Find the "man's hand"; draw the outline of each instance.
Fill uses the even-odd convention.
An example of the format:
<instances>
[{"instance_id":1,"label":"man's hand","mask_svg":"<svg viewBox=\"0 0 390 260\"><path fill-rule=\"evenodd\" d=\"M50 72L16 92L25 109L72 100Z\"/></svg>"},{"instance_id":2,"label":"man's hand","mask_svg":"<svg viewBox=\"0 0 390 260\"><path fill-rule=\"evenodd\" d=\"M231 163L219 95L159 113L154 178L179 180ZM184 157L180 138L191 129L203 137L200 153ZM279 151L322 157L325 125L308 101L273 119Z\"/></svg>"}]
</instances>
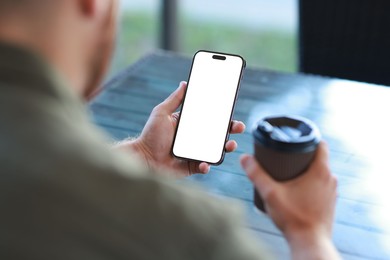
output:
<instances>
[{"instance_id":1,"label":"man's hand","mask_svg":"<svg viewBox=\"0 0 390 260\"><path fill-rule=\"evenodd\" d=\"M306 173L296 179L286 182L277 182L268 175L257 162L253 156L245 155L241 157L241 163L251 180L259 191L265 203L266 210L275 223L284 234L290 245L293 254L293 258L302 259L333 259L339 257L331 241L332 227L335 207L337 182L335 177L331 173L329 169L327 149L325 144L321 142L315 160Z\"/></svg>"},{"instance_id":2,"label":"man's hand","mask_svg":"<svg viewBox=\"0 0 390 260\"><path fill-rule=\"evenodd\" d=\"M164 168L172 170L178 173L179 176L188 176L197 173L201 173L205 174L209 172L210 166L204 162L200 163L191 161L177 159L172 156L171 152L174 136L177 126L179 115L180 114L175 112L181 105L183 101L187 84L186 82L181 82L179 88L173 93L163 102L154 108L139 138L132 141L122 142L118 146L118 148L131 149L139 153L145 160L151 168ZM231 134L242 133L245 129L245 125L241 122L233 121L231 128ZM237 143L231 139L225 145L226 152L233 152L237 147ZM202 124L202 122L197 123Z\"/></svg>"}]
</instances>

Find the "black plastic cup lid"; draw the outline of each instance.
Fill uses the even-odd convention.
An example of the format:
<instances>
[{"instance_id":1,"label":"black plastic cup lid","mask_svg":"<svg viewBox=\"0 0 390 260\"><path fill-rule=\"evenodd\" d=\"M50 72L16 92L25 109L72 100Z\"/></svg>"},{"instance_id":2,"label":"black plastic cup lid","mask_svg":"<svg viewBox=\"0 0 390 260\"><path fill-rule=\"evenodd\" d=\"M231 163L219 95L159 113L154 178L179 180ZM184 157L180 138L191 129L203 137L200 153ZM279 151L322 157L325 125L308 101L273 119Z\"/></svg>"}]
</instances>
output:
<instances>
[{"instance_id":1,"label":"black plastic cup lid","mask_svg":"<svg viewBox=\"0 0 390 260\"><path fill-rule=\"evenodd\" d=\"M321 139L321 135L316 125L309 120L301 117L293 116L278 116L276 117L268 117L258 122L257 127L253 133L256 141L269 148L282 151L291 152L308 152L316 149Z\"/></svg>"}]
</instances>

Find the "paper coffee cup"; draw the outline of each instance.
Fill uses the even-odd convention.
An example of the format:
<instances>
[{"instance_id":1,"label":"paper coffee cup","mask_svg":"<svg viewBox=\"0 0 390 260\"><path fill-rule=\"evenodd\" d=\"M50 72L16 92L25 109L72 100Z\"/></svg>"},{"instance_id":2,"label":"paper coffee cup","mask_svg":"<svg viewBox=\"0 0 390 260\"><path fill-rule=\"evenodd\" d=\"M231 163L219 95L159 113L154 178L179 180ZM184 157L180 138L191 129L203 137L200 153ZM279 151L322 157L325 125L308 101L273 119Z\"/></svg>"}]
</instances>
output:
<instances>
[{"instance_id":1,"label":"paper coffee cup","mask_svg":"<svg viewBox=\"0 0 390 260\"><path fill-rule=\"evenodd\" d=\"M283 182L293 179L305 172L313 160L321 138L320 132L315 124L309 120L304 118L293 116L275 116L265 118L258 123L256 128L253 132L255 157L259 163L274 180ZM255 188L254 197L254 202L257 208L265 212L264 204L257 190Z\"/></svg>"}]
</instances>

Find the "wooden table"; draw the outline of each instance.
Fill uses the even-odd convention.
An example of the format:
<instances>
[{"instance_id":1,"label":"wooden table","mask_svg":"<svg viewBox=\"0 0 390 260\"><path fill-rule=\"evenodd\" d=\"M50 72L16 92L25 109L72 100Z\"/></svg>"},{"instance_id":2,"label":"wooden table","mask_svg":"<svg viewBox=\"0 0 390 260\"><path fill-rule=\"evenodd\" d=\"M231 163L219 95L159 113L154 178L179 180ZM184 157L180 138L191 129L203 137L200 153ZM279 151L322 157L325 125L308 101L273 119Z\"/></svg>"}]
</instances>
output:
<instances>
[{"instance_id":1,"label":"wooden table","mask_svg":"<svg viewBox=\"0 0 390 260\"><path fill-rule=\"evenodd\" d=\"M221 166L213 167L209 175L193 176L189 180L198 183L210 193L233 198L241 202L246 210L247 226L253 233L264 241L275 255L282 259L288 258L288 247L281 234L266 215L254 211L252 196L253 188L239 165L238 159L241 153L252 153L251 128L255 122L264 116L287 113L306 117L317 123L330 147L331 153L331 167L339 182L339 192L334 229L334 242L345 259L390 259L390 166L390 125L389 121L390 103L390 88L348 81L297 74L288 74L259 69L248 69L245 72L234 119L243 120L248 126L246 133L235 137L239 145L238 151L228 155ZM96 123L103 128L115 138L120 139L140 133L153 107L162 101L177 88L179 81L187 79L191 62L190 58L162 52L147 56L131 66L109 82L99 96L92 102L90 107Z\"/></svg>"}]
</instances>

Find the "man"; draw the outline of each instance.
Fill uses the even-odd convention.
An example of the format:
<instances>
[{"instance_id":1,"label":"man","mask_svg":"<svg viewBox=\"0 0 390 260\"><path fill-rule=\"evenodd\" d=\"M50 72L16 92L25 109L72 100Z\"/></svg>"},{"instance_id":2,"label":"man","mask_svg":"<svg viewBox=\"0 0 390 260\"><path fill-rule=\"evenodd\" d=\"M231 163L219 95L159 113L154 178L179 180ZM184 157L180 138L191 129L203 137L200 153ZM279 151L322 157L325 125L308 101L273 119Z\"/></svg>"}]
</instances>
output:
<instances>
[{"instance_id":1,"label":"man","mask_svg":"<svg viewBox=\"0 0 390 260\"><path fill-rule=\"evenodd\" d=\"M166 178L162 172L184 175L209 172L207 163L192 163L172 158L169 152L178 115L173 113L181 104L186 86L183 82L174 93L154 109L140 137L120 144L121 152L113 151L104 145L105 139L88 120L81 100L90 97L99 84L108 65L115 36L117 0L0 0L0 161L1 165L0 194L0 259L258 259L270 257L244 230L235 211L187 187L183 188ZM250 155L241 157L241 164L264 198L270 216L285 235L294 259L330 259L338 258L331 236L337 182L328 169L326 147L322 143L315 161L304 176L286 183L277 183L266 174ZM240 122L233 122L232 133L242 133L245 126ZM226 145L227 152L235 150L237 144L230 140Z\"/></svg>"}]
</instances>

